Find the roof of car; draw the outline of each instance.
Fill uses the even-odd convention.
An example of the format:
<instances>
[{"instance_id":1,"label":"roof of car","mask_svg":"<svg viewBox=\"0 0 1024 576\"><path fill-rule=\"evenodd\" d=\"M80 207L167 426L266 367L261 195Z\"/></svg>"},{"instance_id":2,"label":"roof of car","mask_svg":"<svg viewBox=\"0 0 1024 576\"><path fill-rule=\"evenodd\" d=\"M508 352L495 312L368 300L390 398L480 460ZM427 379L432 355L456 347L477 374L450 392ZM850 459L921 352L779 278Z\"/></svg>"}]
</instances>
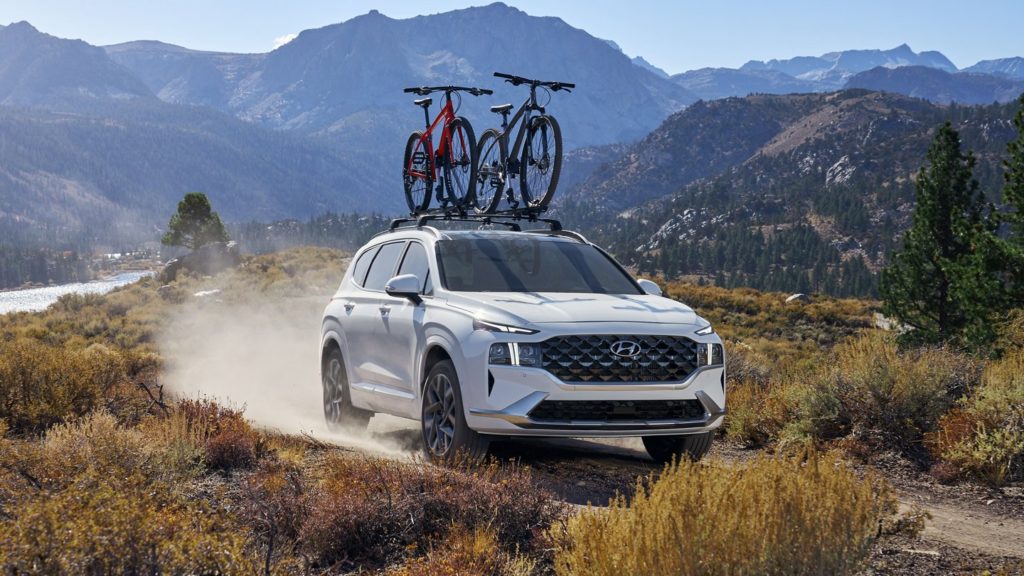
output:
<instances>
[{"instance_id":1,"label":"roof of car","mask_svg":"<svg viewBox=\"0 0 1024 576\"><path fill-rule=\"evenodd\" d=\"M494 238L544 238L558 241L587 242L584 237L577 233L569 231L550 231L544 229L521 231L498 229L448 230L442 230L429 226L416 226L396 229L379 233L373 239L410 238L432 238L438 240L445 240Z\"/></svg>"}]
</instances>

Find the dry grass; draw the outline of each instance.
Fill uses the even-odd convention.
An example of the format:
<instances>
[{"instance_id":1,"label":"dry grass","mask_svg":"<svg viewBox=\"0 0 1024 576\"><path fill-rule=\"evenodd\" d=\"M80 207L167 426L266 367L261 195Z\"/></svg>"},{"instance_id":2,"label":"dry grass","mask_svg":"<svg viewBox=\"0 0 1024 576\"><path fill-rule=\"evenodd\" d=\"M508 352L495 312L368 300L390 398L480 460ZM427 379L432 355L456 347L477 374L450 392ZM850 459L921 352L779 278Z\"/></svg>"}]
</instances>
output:
<instances>
[{"instance_id":1,"label":"dry grass","mask_svg":"<svg viewBox=\"0 0 1024 576\"><path fill-rule=\"evenodd\" d=\"M398 462L381 459L329 456L323 464L323 477L310 489L308 515L299 534L302 550L320 568L342 563L381 565L400 558L410 550L435 540L457 525L472 531L486 529L492 530L496 542L505 547L530 546L538 531L547 527L560 511L549 493L534 484L528 471L495 464L464 470Z\"/></svg>"},{"instance_id":2,"label":"dry grass","mask_svg":"<svg viewBox=\"0 0 1024 576\"><path fill-rule=\"evenodd\" d=\"M424 557L415 558L399 568L388 571L386 576L528 576L534 573L538 563L526 557L506 552L501 549L493 532L487 529L469 531L461 527L455 527L432 547Z\"/></svg>"},{"instance_id":3,"label":"dry grass","mask_svg":"<svg viewBox=\"0 0 1024 576\"><path fill-rule=\"evenodd\" d=\"M1024 350L1015 350L1002 360L993 363L986 368L981 385L974 393L961 399L957 407L942 417L938 431L930 437L933 454L951 467L945 471L946 480L967 475L997 485L1007 481L1024 478Z\"/></svg>"},{"instance_id":4,"label":"dry grass","mask_svg":"<svg viewBox=\"0 0 1024 576\"><path fill-rule=\"evenodd\" d=\"M743 574L850 574L859 567L880 530L880 523L892 515L896 504L885 485L872 475L862 479L837 460L812 458L808 460L760 458L744 465L728 466L720 463L698 464L687 462L668 468L650 488L638 485L637 495L631 503L620 498L607 509L589 509L569 519L564 529L554 535L560 544L555 566L559 575L617 576L624 574L722 575Z\"/></svg>"}]
</instances>

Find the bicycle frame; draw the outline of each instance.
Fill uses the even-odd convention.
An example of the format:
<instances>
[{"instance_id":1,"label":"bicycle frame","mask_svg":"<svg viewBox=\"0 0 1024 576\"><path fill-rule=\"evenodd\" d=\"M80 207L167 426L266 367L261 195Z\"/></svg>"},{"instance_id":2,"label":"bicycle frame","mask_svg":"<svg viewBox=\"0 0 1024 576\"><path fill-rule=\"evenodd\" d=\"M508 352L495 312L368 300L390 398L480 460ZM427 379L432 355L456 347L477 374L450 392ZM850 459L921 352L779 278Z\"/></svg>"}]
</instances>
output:
<instances>
[{"instance_id":1,"label":"bicycle frame","mask_svg":"<svg viewBox=\"0 0 1024 576\"><path fill-rule=\"evenodd\" d=\"M428 107L424 107L426 129L420 139L424 149L429 157L428 165L430 173L426 174L419 171L413 170L413 161L410 157L410 165L406 168L413 177L428 179L432 182L437 182L437 170L436 161L446 153L451 146L451 136L447 128L456 117L450 94L446 92L445 99L445 104L431 124ZM432 137L434 130L442 123L444 128L437 150L434 149ZM460 145L465 147L464 134L459 130Z\"/></svg>"},{"instance_id":2,"label":"bicycle frame","mask_svg":"<svg viewBox=\"0 0 1024 576\"><path fill-rule=\"evenodd\" d=\"M504 139L508 152L506 172L511 175L517 173L521 148L534 111L544 114L545 108L537 104L536 87L531 86L531 94L517 110L511 119L507 122L503 120L502 130L498 138ZM509 138L509 132L515 128L518 122L519 126L514 144L510 149L507 145Z\"/></svg>"}]
</instances>

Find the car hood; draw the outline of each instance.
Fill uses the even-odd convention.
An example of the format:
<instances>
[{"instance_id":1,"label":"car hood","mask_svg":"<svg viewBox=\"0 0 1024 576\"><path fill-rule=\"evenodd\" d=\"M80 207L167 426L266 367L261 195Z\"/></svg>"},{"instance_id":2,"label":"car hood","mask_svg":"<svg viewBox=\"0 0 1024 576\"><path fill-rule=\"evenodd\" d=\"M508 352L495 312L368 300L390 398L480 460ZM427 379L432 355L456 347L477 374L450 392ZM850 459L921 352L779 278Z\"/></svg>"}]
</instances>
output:
<instances>
[{"instance_id":1,"label":"car hood","mask_svg":"<svg viewBox=\"0 0 1024 576\"><path fill-rule=\"evenodd\" d=\"M688 306L665 297L649 295L617 295L578 293L517 293L478 292L474 293L452 293L449 297L449 304L468 311L486 320L514 323L518 321L540 324L574 322L624 322L678 324L696 324L698 316Z\"/></svg>"}]
</instances>

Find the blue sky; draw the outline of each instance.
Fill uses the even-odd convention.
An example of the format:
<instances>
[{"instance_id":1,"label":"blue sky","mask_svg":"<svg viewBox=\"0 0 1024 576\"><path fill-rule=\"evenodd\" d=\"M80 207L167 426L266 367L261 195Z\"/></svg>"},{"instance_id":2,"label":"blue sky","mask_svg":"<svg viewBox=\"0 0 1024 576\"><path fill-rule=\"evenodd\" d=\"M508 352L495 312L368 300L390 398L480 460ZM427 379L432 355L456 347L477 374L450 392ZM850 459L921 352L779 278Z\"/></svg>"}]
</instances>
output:
<instances>
[{"instance_id":1,"label":"blue sky","mask_svg":"<svg viewBox=\"0 0 1024 576\"><path fill-rule=\"evenodd\" d=\"M886 0L833 1L759 0L704 0L508 0L511 4L533 15L556 16L599 37L615 40L629 56L640 55L671 73L707 66L738 66L750 59L782 58L852 48L890 48L905 42L915 50L940 50L962 68L982 59L1024 55L1024 0ZM139 39L156 39L198 49L261 53L274 47L275 39L306 29L343 21L376 8L390 17L403 18L487 3L462 1L270 0L0 0L0 25L26 19L44 32L63 37L78 38L100 45Z\"/></svg>"}]
</instances>

